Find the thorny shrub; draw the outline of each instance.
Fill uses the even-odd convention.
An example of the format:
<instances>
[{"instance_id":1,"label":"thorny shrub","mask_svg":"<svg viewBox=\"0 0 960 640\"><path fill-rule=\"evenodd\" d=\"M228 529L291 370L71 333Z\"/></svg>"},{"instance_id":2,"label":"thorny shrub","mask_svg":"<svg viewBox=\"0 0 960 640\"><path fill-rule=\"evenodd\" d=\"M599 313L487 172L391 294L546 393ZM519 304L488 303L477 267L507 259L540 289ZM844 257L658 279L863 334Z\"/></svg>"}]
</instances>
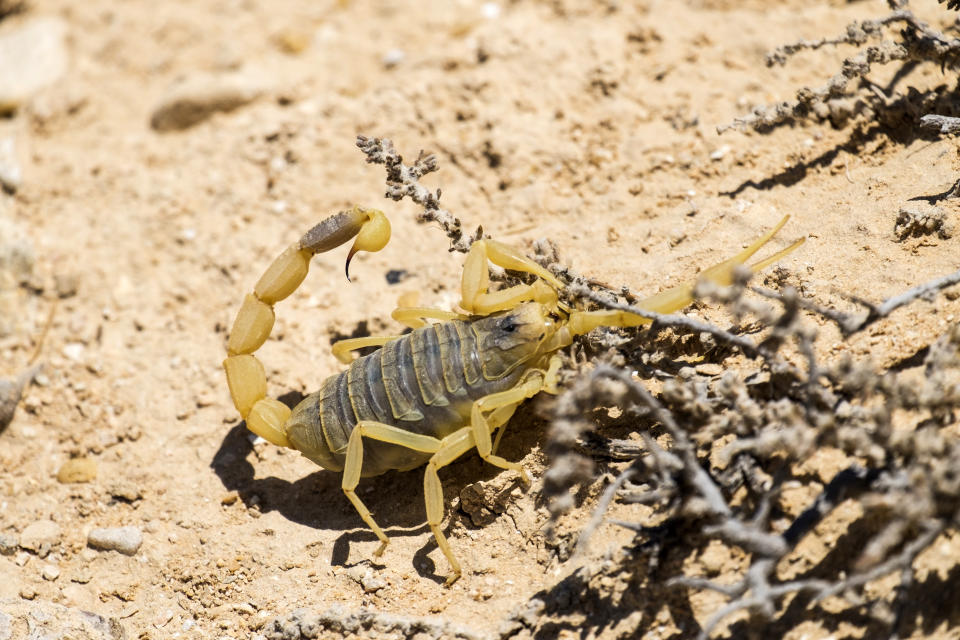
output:
<instances>
[{"instance_id":1,"label":"thorny shrub","mask_svg":"<svg viewBox=\"0 0 960 640\"><path fill-rule=\"evenodd\" d=\"M833 323L843 339L855 335L901 307L960 283L960 270L877 304L855 300L864 310L855 314L822 307L786 287L779 291L747 286L750 274L745 268L730 289L698 285L695 296L723 303L743 327L748 323L764 337L761 341L686 316L651 313L629 305L639 298L627 290L613 291L570 271L546 241L537 243L537 260L568 284L562 295L579 306L628 310L654 320L647 330L597 330L573 347L564 392L557 398L546 451L551 461L544 477L544 493L554 520L578 505L574 490L612 476L575 548L581 551L615 500L637 517L609 521L634 531L634 543L599 564L585 565L517 609L501 628L501 636L554 637L560 628L633 634L642 619L662 622L662 605L668 601L675 626L706 637L740 611L735 624L785 631L810 618L835 626L852 610L872 634L884 629L895 633L919 617L908 605L931 578L917 579L914 560L942 536L955 535L960 518L960 445L955 417L960 406L960 324L920 353L916 363L885 371L852 359L822 363L815 354L811 314ZM405 165L389 140L359 137L357 143L369 161L387 167L387 198L410 197L424 208L420 220L440 223L455 250L465 252L482 231L466 236L458 219L439 205L440 192L431 192L418 183L422 176L438 168L435 156L421 154L412 166ZM715 581L688 571L684 559L719 545L743 560L735 583ZM847 533L825 557L799 562L797 550L814 529L830 517L845 520ZM598 432L593 413L602 407L618 407L636 437L619 440ZM690 590L712 590L727 599L701 626L682 595ZM677 364L692 353L717 364L734 355L746 356L748 365L720 373ZM921 612L925 626L953 614L947 609ZM810 496L798 510L785 500L786 493ZM893 575L894 589L876 588ZM842 464L819 464L824 455ZM598 365L596 353L611 354Z\"/></svg>"}]
</instances>

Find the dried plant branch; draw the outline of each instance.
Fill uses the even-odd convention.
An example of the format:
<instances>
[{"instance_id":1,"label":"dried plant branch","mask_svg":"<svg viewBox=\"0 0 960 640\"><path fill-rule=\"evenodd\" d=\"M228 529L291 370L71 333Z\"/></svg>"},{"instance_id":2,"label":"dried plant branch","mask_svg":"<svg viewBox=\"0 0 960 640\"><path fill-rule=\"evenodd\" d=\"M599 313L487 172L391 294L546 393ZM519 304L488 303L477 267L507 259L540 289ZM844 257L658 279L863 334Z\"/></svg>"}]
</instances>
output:
<instances>
[{"instance_id":1,"label":"dried plant branch","mask_svg":"<svg viewBox=\"0 0 960 640\"><path fill-rule=\"evenodd\" d=\"M478 228L474 237L463 236L461 220L439 205L442 190L430 191L418 182L423 176L438 169L438 163L435 154L425 154L421 151L413 165L409 166L405 164L389 139L371 138L358 135L356 145L366 155L368 163L385 165L387 173L387 190L385 196L397 201L407 197L423 207L423 211L417 218L420 223L437 222L443 228L451 242L451 251L466 253L473 241L482 237L482 228Z\"/></svg>"},{"instance_id":2,"label":"dried plant branch","mask_svg":"<svg viewBox=\"0 0 960 640\"><path fill-rule=\"evenodd\" d=\"M954 326L930 347L924 362L924 381L850 360L821 362L814 347L815 331L804 322L807 312L821 315L837 325L847 338L900 308L960 282L960 271L927 282L877 304L852 297L866 311L850 313L825 308L791 290L751 289L768 301L745 297L747 273L726 289L698 285L693 295L720 301L737 318L747 317L766 332L760 342L682 315L653 313L618 299L641 299L627 288L615 290L570 271L547 242L538 242L536 259L570 285L563 291L569 301L632 313L678 331L646 344L644 353L625 348L572 381L557 398L545 450L551 462L544 475L544 494L553 523L575 506L574 488L592 482L597 466L590 457L591 413L599 407L619 406L626 420L637 420L635 441L608 440L603 459L630 459L630 464L605 488L587 525L580 532L575 553L583 555L595 530L605 521L635 531L637 552L661 553L664 531L671 531L669 548L687 555L707 540L744 550L749 564L732 585L693 575L657 576L661 584L716 591L729 600L704 623L699 637L706 638L733 613L745 610L752 621L775 618L790 594L808 593L813 608L827 596L839 596L859 607L868 582L899 571L895 596L873 602L866 611L881 620L891 601L897 613L914 578L913 562L942 533L956 531L960 516L960 443L949 426L960 416L960 325ZM818 577L780 581L776 567L819 524L847 500L857 500L874 532L834 566L821 568ZM409 196L425 208L420 220L440 221L456 250L467 250L472 239L457 235L460 225L418 181L437 166L435 158L422 155L408 168L388 141L360 138L357 142L370 161L387 166L388 198ZM659 372L643 358L657 350L669 361L672 350L692 333L705 345L723 344L752 358L740 369L703 377L692 368ZM849 466L827 481L799 470L813 453L828 448L846 457ZM807 486L815 496L790 523L776 512L788 482ZM534 597L526 612L515 615L501 637L543 624L544 601ZM806 372L791 364L782 351L794 345L808 362ZM653 510L652 520L630 519L628 510L639 503ZM913 419L914 429L892 426L894 413ZM656 379L660 390L655 395L639 376ZM618 500L626 510L609 519L611 505ZM558 591L558 601L580 603L577 599ZM622 564L623 580L634 580L630 568ZM581 566L573 575L590 576ZM625 552L618 562L633 562ZM617 576L615 563L606 575ZM601 588L593 597L607 597ZM555 588L572 588L563 581Z\"/></svg>"},{"instance_id":3,"label":"dried plant branch","mask_svg":"<svg viewBox=\"0 0 960 640\"><path fill-rule=\"evenodd\" d=\"M751 357L775 358L774 354L755 343L751 340L731 333L711 324L699 321L690 317L677 314L662 314L642 309L636 306L614 302L585 286L574 284L569 286L567 290L571 296L589 301L608 309L624 311L649 319L661 326L667 327L678 328L697 333L708 333L724 343L739 349Z\"/></svg>"},{"instance_id":4,"label":"dried plant branch","mask_svg":"<svg viewBox=\"0 0 960 640\"><path fill-rule=\"evenodd\" d=\"M933 114L930 114L920 117L920 124L922 128L935 130L944 135L960 132L960 118Z\"/></svg>"},{"instance_id":5,"label":"dried plant branch","mask_svg":"<svg viewBox=\"0 0 960 640\"><path fill-rule=\"evenodd\" d=\"M924 104L915 104L919 98L921 102L928 95L887 96L866 78L874 66L900 62L902 71L917 63L931 63L942 68L955 67L960 59L960 39L949 38L920 21L902 2L889 15L876 19L850 23L842 36L809 41L803 40L780 47L766 57L768 66L785 64L788 58L799 51L846 44L861 46L872 40L881 38L885 29L896 24L904 25L898 40L886 40L864 47L842 62L840 71L818 88L803 87L797 91L795 100L755 108L752 114L734 120L731 124L718 126L718 134L733 129L743 130L752 129L764 134L781 125L789 124L815 116L821 119L831 118L835 126L841 126L853 115L862 114L869 119L884 119L892 120L923 111ZM848 88L852 80L862 80L856 91L851 92Z\"/></svg>"},{"instance_id":6,"label":"dried plant branch","mask_svg":"<svg viewBox=\"0 0 960 640\"><path fill-rule=\"evenodd\" d=\"M909 22L913 15L909 11L897 10L886 16L878 19L855 22L848 25L843 35L835 38L823 38L811 41L807 40L800 40L796 42L778 47L766 57L766 66L784 65L789 57L803 50L816 50L825 46L834 46L845 44L860 46L872 39L877 39L883 36L883 27L896 22Z\"/></svg>"},{"instance_id":7,"label":"dried plant branch","mask_svg":"<svg viewBox=\"0 0 960 640\"><path fill-rule=\"evenodd\" d=\"M797 298L797 303L805 309L834 322L846 337L862 331L876 322L888 316L894 311L920 298L926 298L939 291L960 283L960 270L953 273L939 277L890 298L878 304L856 297L851 296L851 300L867 308L866 313L851 314L824 307L810 301ZM784 301L783 293L759 287L751 287L752 291L767 298Z\"/></svg>"},{"instance_id":8,"label":"dried plant branch","mask_svg":"<svg viewBox=\"0 0 960 640\"><path fill-rule=\"evenodd\" d=\"M618 495L624 505L640 503L655 507L658 526L616 518L607 521L635 531L638 538L655 535L657 527L670 526L672 531L694 531L701 536L743 549L750 557L749 566L734 584L718 583L700 576L672 576L669 585L720 592L730 601L712 614L699 635L705 639L735 611L748 611L752 620L776 617L785 597L800 592L811 594L813 606L829 595L852 599L872 580L899 572L900 582L891 601L876 601L871 608L881 620L891 604L898 613L913 576L913 561L943 532L956 529L960 519L960 477L952 471L960 462L960 442L949 432L922 426L932 419L936 425L949 424L960 411L960 384L945 377L948 370L960 370L960 326L955 326L930 348L925 364L928 378L920 389L913 379L879 375L870 366L846 362L828 366L816 361L810 330L804 328L797 310L816 312L855 332L900 307L960 281L960 272L930 281L876 305L859 301L870 310L865 314L847 314L823 309L791 292L756 291L784 306L779 314L762 313L776 339L760 343L775 354L789 341L800 345L812 365L806 378L794 369L774 387L772 367L764 384L769 397L755 397L741 376L730 372L708 384L695 376L668 378L658 399L628 369L603 363L575 383L576 398L562 394L559 399L581 434L592 427L582 416L593 407L614 403L645 421L637 427L643 444ZM776 566L846 499L860 501L868 517L882 526L833 576L787 581L778 580ZM769 520L772 506L786 481L803 482L782 459L799 463L821 448L835 447L857 462L833 477L814 500L787 527L775 532ZM716 479L737 460L750 460L751 474L768 478L752 487L753 497L734 499L736 488ZM912 434L892 429L889 415L898 410L918 415L918 430ZM735 287L719 296L735 313L758 308L739 299L744 289ZM567 457L553 460L548 475L559 466L579 464L572 452L551 439L547 450ZM654 423L670 435L671 447L665 449L648 433ZM606 298L577 291L577 295L596 304L630 310ZM580 534L582 545L594 530L595 523ZM733 435L723 448L711 444ZM596 510L591 523L602 521L601 509ZM602 509L607 509L609 496L605 494Z\"/></svg>"}]
</instances>

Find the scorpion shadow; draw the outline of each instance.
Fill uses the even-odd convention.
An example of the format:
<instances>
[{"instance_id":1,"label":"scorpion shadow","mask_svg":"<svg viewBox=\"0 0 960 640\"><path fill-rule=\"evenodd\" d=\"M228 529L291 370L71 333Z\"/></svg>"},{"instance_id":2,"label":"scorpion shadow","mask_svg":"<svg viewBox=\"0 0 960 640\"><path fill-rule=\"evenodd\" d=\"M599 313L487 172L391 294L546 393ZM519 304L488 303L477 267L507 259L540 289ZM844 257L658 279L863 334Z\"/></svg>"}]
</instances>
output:
<instances>
[{"instance_id":1,"label":"scorpion shadow","mask_svg":"<svg viewBox=\"0 0 960 640\"><path fill-rule=\"evenodd\" d=\"M258 478L251 455L255 454L245 423L241 421L226 434L209 465L228 491L236 491L244 506L265 513L275 511L290 521L315 529L344 531L333 543L330 562L332 566L349 566L358 562L348 562L351 543L377 542L375 534L367 528L341 490L341 474L321 469L292 482L274 476ZM423 494L423 468L406 472L390 471L380 476L362 480L357 492L389 537L418 536L428 531ZM485 463L474 452L445 467L444 497L448 518L447 528L458 522L470 529L474 529L469 517L451 508L451 502L467 484L492 477L502 471ZM438 547L431 535L428 540L413 556L414 568L421 577L441 583L447 578L427 555ZM539 436L526 428L509 429L501 449L504 455L522 457L521 449L531 446ZM372 566L379 568L384 566L374 562Z\"/></svg>"}]
</instances>

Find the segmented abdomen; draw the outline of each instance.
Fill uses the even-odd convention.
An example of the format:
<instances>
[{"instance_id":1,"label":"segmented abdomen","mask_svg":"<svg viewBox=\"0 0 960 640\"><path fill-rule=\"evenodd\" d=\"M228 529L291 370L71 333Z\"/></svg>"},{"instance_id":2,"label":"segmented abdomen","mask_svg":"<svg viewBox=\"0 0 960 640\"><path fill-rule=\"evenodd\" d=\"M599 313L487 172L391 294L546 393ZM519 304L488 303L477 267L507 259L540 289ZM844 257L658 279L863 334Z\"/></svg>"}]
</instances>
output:
<instances>
[{"instance_id":1,"label":"segmented abdomen","mask_svg":"<svg viewBox=\"0 0 960 640\"><path fill-rule=\"evenodd\" d=\"M294 410L287 424L287 434L292 444L306 456L327 469L342 471L349 437L358 420L370 420L393 425L408 431L442 438L468 424L472 403L478 398L512 387L522 372L522 367L502 378L491 380L484 379L475 334L469 322L452 321L427 326L386 344L377 351L354 361L347 370L326 380L319 391L306 397ZM363 476L373 476L392 469L404 470L414 468L426 462L431 455L369 439L364 440Z\"/></svg>"}]
</instances>

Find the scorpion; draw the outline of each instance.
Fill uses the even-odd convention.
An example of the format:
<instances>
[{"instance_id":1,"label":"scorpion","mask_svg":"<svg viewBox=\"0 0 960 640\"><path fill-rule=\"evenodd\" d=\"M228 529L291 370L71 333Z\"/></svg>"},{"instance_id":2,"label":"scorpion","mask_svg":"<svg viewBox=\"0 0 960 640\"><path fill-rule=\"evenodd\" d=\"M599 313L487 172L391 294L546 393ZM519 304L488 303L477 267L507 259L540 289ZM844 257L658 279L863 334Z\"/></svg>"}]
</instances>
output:
<instances>
[{"instance_id":1,"label":"scorpion","mask_svg":"<svg viewBox=\"0 0 960 640\"><path fill-rule=\"evenodd\" d=\"M373 555L380 556L390 541L355 491L361 477L375 476L390 470L410 470L425 464L424 487L427 522L451 569L445 584L451 585L461 576L461 567L440 527L445 509L438 470L474 448L487 463L519 473L525 484L530 480L522 466L495 454L503 429L494 443L491 435L506 424L520 403L541 392L557 394L561 359L556 353L596 327L635 327L653 322L649 318L619 310L577 310L558 300L564 285L556 276L514 248L489 238L473 242L465 260L461 282L461 313L421 307L398 307L391 317L413 330L403 335L373 336L342 340L333 345L334 356L350 366L330 378L292 409L267 395L265 368L253 353L269 338L275 318L273 306L293 293L305 279L312 256L354 240L345 264L348 280L350 261L358 251L377 252L389 242L391 227L383 211L355 207L324 219L275 259L243 301L229 335L223 364L233 403L251 431L275 445L292 448L325 469L342 473L342 491L381 543ZM735 256L703 271L698 279L724 286L732 284L735 269L752 257L789 220L787 215L772 229ZM647 312L672 313L692 303L695 281L650 296L636 305ZM489 263L536 277L532 282L490 292ZM803 243L802 238L776 254L749 266L754 272L766 268ZM353 360L351 351L372 346L382 348Z\"/></svg>"}]
</instances>

